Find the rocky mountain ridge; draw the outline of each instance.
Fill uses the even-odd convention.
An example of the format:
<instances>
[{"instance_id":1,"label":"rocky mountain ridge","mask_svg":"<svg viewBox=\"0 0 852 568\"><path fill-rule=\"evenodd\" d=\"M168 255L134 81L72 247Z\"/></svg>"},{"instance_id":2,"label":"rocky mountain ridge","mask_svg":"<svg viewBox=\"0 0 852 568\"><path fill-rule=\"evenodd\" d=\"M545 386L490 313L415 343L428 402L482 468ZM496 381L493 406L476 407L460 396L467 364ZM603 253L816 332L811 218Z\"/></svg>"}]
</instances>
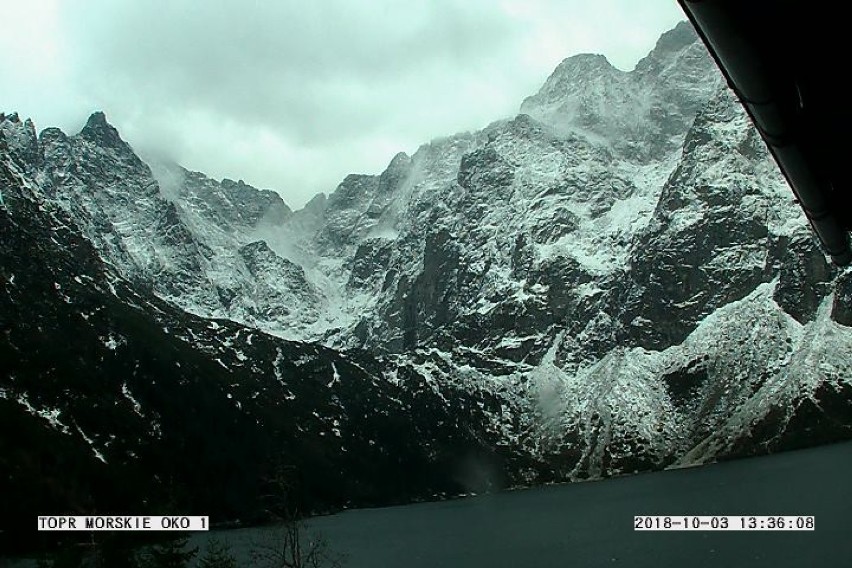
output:
<instances>
[{"instance_id":1,"label":"rocky mountain ridge","mask_svg":"<svg viewBox=\"0 0 852 568\"><path fill-rule=\"evenodd\" d=\"M4 362L0 383L0 489L5 501L0 517L0 554L40 547L53 536L29 530L19 519L35 514L116 514L116 510L155 515L167 510L209 515L217 522L270 520L283 505L314 513L350 506L382 505L449 496L518 481L513 472L537 467L529 459L500 447L502 437L485 415L500 411L497 399L448 388L439 393L411 369L359 352L342 353L314 344L287 341L227 320L204 319L179 309L121 275L117 266L104 263L100 253L63 208L42 200L42 190L19 159L10 155L0 138L0 192L0 357ZM299 490L285 495L279 478Z\"/></svg>"}]
</instances>

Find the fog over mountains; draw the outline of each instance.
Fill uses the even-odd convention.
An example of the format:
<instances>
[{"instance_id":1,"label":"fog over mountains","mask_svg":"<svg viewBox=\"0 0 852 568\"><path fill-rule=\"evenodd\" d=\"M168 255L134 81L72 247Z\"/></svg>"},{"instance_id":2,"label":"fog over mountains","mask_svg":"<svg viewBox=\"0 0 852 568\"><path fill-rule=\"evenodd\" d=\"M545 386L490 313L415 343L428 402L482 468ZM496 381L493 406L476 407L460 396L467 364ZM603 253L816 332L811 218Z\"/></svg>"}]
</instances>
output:
<instances>
[{"instance_id":1,"label":"fog over mountains","mask_svg":"<svg viewBox=\"0 0 852 568\"><path fill-rule=\"evenodd\" d=\"M0 379L0 415L74 464L80 477L130 471L141 479L165 466L172 477L149 482L163 491L191 483L190 465L169 456L189 452L221 487L246 484L221 510L222 516L252 516L260 509L258 479L284 462L311 477L306 499L312 508L391 502L544 481L581 479L709 461L849 438L852 425L852 275L829 265L766 148L688 23L663 34L654 49L630 72L619 71L597 54L565 59L515 117L498 120L479 132L452 134L395 157L381 175L349 174L334 191L293 212L275 192L140 158L99 112L75 136L0 114L2 296L2 360L17 362ZM27 445L4 436L5 491L29 494L54 486L46 502L78 507L131 498L83 486L68 491L26 458ZM218 497L187 492L185 502L203 509Z\"/></svg>"}]
</instances>

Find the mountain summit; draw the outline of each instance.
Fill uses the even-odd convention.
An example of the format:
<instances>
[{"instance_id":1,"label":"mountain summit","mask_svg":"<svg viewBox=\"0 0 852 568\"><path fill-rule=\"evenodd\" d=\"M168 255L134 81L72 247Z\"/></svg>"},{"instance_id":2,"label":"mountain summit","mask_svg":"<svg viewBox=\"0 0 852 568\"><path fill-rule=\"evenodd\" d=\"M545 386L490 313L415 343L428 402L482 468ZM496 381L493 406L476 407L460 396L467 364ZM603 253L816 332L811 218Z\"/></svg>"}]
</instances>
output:
<instances>
[{"instance_id":1,"label":"mountain summit","mask_svg":"<svg viewBox=\"0 0 852 568\"><path fill-rule=\"evenodd\" d=\"M688 22L683 22L662 36L652 51L631 72L623 72L615 68L601 55L579 55L565 59L550 76L537 94L527 98L521 106L521 112L528 114L540 122L558 130L563 135L574 132L611 146L635 160L644 161L661 158L679 147L684 133L698 109L720 86L719 74Z\"/></svg>"}]
</instances>

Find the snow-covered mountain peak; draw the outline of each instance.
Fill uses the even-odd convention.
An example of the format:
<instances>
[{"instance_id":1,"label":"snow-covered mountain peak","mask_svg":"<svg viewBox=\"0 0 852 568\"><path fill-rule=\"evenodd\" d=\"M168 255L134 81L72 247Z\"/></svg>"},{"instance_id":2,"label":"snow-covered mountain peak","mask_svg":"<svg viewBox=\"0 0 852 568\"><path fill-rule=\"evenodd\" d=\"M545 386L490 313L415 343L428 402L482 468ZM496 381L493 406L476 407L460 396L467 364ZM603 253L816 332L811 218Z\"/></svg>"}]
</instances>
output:
<instances>
[{"instance_id":1,"label":"snow-covered mountain peak","mask_svg":"<svg viewBox=\"0 0 852 568\"><path fill-rule=\"evenodd\" d=\"M388 171L398 171L402 169L406 168L410 165L411 161L411 157L405 152L398 152L392 159L389 164L387 168Z\"/></svg>"},{"instance_id":2,"label":"snow-covered mountain peak","mask_svg":"<svg viewBox=\"0 0 852 568\"><path fill-rule=\"evenodd\" d=\"M21 122L18 113L13 113L6 115L0 112L0 145L5 145L6 150L22 163L38 163L40 158L35 127L31 119Z\"/></svg>"},{"instance_id":3,"label":"snow-covered mountain peak","mask_svg":"<svg viewBox=\"0 0 852 568\"><path fill-rule=\"evenodd\" d=\"M520 111L549 126L555 133L564 136L582 136L597 144L609 147L625 158L641 162L663 158L682 143L682 137L697 110L708 100L719 84L719 72L689 24L684 22L662 36L653 50L631 72L623 72L613 67L603 56L584 54L565 59L545 82L539 92L523 101Z\"/></svg>"},{"instance_id":4,"label":"snow-covered mountain peak","mask_svg":"<svg viewBox=\"0 0 852 568\"><path fill-rule=\"evenodd\" d=\"M107 121L105 113L100 110L91 114L85 125L78 134L81 138L87 139L99 144L114 147L122 147L131 148L127 144L121 137L117 129Z\"/></svg>"},{"instance_id":5,"label":"snow-covered mountain peak","mask_svg":"<svg viewBox=\"0 0 852 568\"><path fill-rule=\"evenodd\" d=\"M629 75L613 67L603 55L589 54L580 54L563 60L536 94L525 99L520 108L520 113L529 115L545 124L560 128L565 131L580 131L587 130L596 133L595 124L609 112L606 107L611 106L608 99L629 97Z\"/></svg>"},{"instance_id":6,"label":"snow-covered mountain peak","mask_svg":"<svg viewBox=\"0 0 852 568\"><path fill-rule=\"evenodd\" d=\"M663 62L677 58L684 50L695 45L701 47L698 37L694 29L690 23L686 21L681 21L672 29L662 34L649 54L638 62L635 69L640 71L649 67L652 62Z\"/></svg>"},{"instance_id":7,"label":"snow-covered mountain peak","mask_svg":"<svg viewBox=\"0 0 852 568\"><path fill-rule=\"evenodd\" d=\"M623 72L613 66L606 57L605 55L596 53L581 53L563 59L551 74L545 84L551 89L560 83L564 85L570 82L584 79L594 74L606 73L621 74Z\"/></svg>"}]
</instances>

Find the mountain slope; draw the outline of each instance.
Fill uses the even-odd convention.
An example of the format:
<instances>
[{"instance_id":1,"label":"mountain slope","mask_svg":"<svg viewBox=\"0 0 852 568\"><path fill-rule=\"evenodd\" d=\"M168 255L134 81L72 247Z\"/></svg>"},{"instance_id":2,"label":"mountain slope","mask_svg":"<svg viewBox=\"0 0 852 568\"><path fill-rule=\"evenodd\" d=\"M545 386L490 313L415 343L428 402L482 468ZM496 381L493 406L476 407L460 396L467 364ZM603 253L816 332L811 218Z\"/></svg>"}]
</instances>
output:
<instances>
[{"instance_id":1,"label":"mountain slope","mask_svg":"<svg viewBox=\"0 0 852 568\"><path fill-rule=\"evenodd\" d=\"M295 472L299 506L313 512L350 504L384 504L468 491L480 484L501 483L500 476L479 479L471 471L471 463L492 464L489 469L507 473L524 466L517 456L494 449L498 437L482 414L497 405L493 397L446 391L440 396L419 375L363 353L338 353L317 345L289 342L225 320L205 320L181 311L116 274L116 268L105 264L63 209L40 201L40 189L0 138L0 186L5 204L0 210L0 356L5 364L0 379L0 491L5 497L0 526L8 549L31 546L36 536L21 527L20 519L34 514L149 513L211 514L215 520L264 518L282 497L273 481L281 470Z\"/></svg>"},{"instance_id":2,"label":"mountain slope","mask_svg":"<svg viewBox=\"0 0 852 568\"><path fill-rule=\"evenodd\" d=\"M441 385L465 384L467 389L494 392L516 411L509 443L540 458L555 478L595 476L697 460L702 461L848 437L851 418L844 347L814 351L806 345L849 341L843 299L849 275L838 274L822 255L774 162L687 23L662 36L654 50L629 73L618 71L599 56L580 55L565 60L515 119L497 122L480 132L435 140L411 156L397 156L382 177L349 176L329 198L320 198L285 221L282 240L299 242L300 254L349 296L357 324L330 330L327 342L395 353ZM761 341L773 324L786 332L771 331L782 345ZM735 343L713 335L721 321ZM808 408L810 419L828 424L811 430L803 416ZM792 381L801 388L779 389L778 385ZM713 441L704 438L720 431L725 435Z\"/></svg>"},{"instance_id":3,"label":"mountain slope","mask_svg":"<svg viewBox=\"0 0 852 568\"><path fill-rule=\"evenodd\" d=\"M306 281L302 270L259 244L255 234L259 225L282 222L291 212L276 193L229 180L218 182L171 164L154 163L154 171L136 155L102 113L94 113L79 134L69 137L56 128L47 128L37 138L32 122L21 123L16 115L0 119L0 127L11 149L34 180L39 199L60 207L70 215L108 263L115 265L122 275L181 308L206 317L223 317L257 326L258 322L291 337L315 318L322 301L314 287Z\"/></svg>"}]
</instances>

